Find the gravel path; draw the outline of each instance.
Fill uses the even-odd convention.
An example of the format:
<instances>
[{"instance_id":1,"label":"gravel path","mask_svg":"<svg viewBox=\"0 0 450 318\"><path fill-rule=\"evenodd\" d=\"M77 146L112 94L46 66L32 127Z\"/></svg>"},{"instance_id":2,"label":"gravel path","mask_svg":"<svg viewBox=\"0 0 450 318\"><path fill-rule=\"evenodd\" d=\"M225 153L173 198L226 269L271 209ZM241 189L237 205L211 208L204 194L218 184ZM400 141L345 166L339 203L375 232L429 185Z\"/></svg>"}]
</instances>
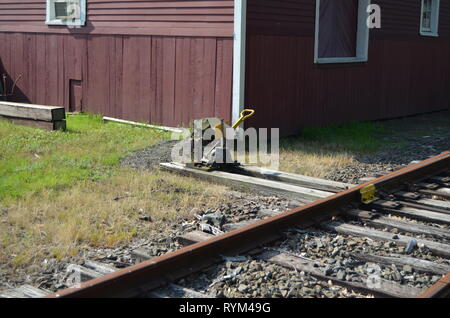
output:
<instances>
[{"instance_id":1,"label":"gravel path","mask_svg":"<svg viewBox=\"0 0 450 318\"><path fill-rule=\"evenodd\" d=\"M349 183L358 183L359 178L370 177L376 177L396 170L408 165L414 161L420 161L439 154L446 151L450 150L450 132L449 134L438 136L432 136L410 137L403 141L407 144L400 146L389 146L373 154L357 156L355 157L356 163L343 168L340 168L327 175L325 179Z\"/></svg>"}]
</instances>

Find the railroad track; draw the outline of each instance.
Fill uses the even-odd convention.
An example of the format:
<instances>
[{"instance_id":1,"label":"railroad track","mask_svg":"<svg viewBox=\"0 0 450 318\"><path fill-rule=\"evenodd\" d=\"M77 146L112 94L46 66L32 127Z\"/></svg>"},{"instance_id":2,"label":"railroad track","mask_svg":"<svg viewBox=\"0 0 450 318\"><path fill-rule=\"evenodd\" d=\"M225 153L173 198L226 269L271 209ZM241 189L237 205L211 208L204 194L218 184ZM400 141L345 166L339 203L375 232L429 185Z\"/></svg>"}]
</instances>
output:
<instances>
[{"instance_id":1,"label":"railroad track","mask_svg":"<svg viewBox=\"0 0 450 318\"><path fill-rule=\"evenodd\" d=\"M66 297L224 297L449 297L450 290L450 151L360 185L355 186L250 167L230 172L204 172L173 164L163 164L165 169L243 188L253 188L297 200L301 206L285 212L261 210L252 218L241 222L214 226L199 219L202 231L196 230L180 236L178 241L186 247L156 258L143 248L132 252L137 264L120 270L104 264L88 261L83 265L72 265L85 281L79 288L69 288L46 296L51 298ZM32 297L48 294L28 285L9 292Z\"/></svg>"}]
</instances>

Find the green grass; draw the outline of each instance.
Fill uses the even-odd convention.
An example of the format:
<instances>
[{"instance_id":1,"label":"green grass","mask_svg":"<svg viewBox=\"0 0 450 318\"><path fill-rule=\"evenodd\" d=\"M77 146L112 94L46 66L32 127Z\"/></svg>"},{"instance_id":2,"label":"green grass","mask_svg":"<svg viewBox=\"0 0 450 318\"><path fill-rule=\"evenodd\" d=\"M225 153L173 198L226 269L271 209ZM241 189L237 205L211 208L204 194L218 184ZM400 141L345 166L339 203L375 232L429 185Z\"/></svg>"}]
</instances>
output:
<instances>
[{"instance_id":1,"label":"green grass","mask_svg":"<svg viewBox=\"0 0 450 318\"><path fill-rule=\"evenodd\" d=\"M378 150L382 146L385 141L380 136L390 132L381 123L371 122L358 122L319 128L305 128L303 131L302 138L306 141L317 142L329 145L337 146L344 151L359 152L369 152Z\"/></svg>"},{"instance_id":2,"label":"green grass","mask_svg":"<svg viewBox=\"0 0 450 318\"><path fill-rule=\"evenodd\" d=\"M98 180L113 175L120 159L130 152L150 146L167 137L167 134L151 129L113 123L104 123L100 116L87 114L69 115L67 119L67 132L60 131L52 132L39 129L16 125L0 120L0 203L6 204L17 200L26 194L39 192L44 189L63 189L81 180Z\"/></svg>"},{"instance_id":3,"label":"green grass","mask_svg":"<svg viewBox=\"0 0 450 318\"><path fill-rule=\"evenodd\" d=\"M170 136L158 130L115 123L104 123L99 116L84 114L69 116L67 120L68 132L50 132L38 129L14 125L0 120L0 274L16 277L24 273L41 271L43 259L63 259L76 256L91 248L112 248L128 243L137 237L149 238L154 234L171 228L173 222L179 223L192 218L195 209L215 209L228 200L225 187L209 184L163 171L140 171L120 166L120 159L133 151L146 148ZM140 216L151 216L151 222L142 222Z\"/></svg>"}]
</instances>

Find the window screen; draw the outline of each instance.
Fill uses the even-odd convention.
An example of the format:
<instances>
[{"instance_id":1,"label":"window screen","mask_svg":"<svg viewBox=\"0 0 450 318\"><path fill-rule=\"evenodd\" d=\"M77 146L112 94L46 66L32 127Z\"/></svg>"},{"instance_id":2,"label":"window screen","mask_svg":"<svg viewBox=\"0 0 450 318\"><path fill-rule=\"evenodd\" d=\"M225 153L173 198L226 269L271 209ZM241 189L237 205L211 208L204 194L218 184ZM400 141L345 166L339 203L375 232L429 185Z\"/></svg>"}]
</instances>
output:
<instances>
[{"instance_id":1,"label":"window screen","mask_svg":"<svg viewBox=\"0 0 450 318\"><path fill-rule=\"evenodd\" d=\"M54 3L55 9L55 18L65 18L67 15L67 2L56 2Z\"/></svg>"},{"instance_id":2,"label":"window screen","mask_svg":"<svg viewBox=\"0 0 450 318\"><path fill-rule=\"evenodd\" d=\"M318 58L329 58L352 57L356 57L357 39L358 15L358 0L347 0L343 1L329 0L320 0L319 23L319 35Z\"/></svg>"},{"instance_id":3,"label":"window screen","mask_svg":"<svg viewBox=\"0 0 450 318\"><path fill-rule=\"evenodd\" d=\"M422 22L422 29L427 31L431 31L432 10L432 0L424 0L423 3Z\"/></svg>"}]
</instances>

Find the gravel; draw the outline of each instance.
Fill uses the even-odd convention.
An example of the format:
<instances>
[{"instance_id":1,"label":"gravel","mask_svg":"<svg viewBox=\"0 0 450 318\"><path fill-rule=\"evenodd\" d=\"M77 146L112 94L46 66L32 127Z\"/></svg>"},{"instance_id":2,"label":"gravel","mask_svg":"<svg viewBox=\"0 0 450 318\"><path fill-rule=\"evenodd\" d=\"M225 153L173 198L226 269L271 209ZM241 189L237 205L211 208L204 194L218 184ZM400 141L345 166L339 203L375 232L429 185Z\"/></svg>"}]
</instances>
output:
<instances>
[{"instance_id":1,"label":"gravel","mask_svg":"<svg viewBox=\"0 0 450 318\"><path fill-rule=\"evenodd\" d=\"M438 136L432 136L411 137L401 141L406 145L399 147L389 146L373 154L367 155L360 155L355 157L356 163L342 168L337 169L326 176L326 179L343 182L357 184L360 178L371 177L377 177L401 168L415 161L420 161L439 154L446 151L450 150L450 134Z\"/></svg>"},{"instance_id":2,"label":"gravel","mask_svg":"<svg viewBox=\"0 0 450 318\"><path fill-rule=\"evenodd\" d=\"M194 289L216 297L239 298L322 298L353 297L371 297L373 296L360 294L339 286L334 285L331 281L324 281L318 280L302 271L296 272L289 270L277 265L271 264L258 260L248 260L244 262L227 262L210 269L199 275L192 275L177 282L178 284L188 288Z\"/></svg>"},{"instance_id":3,"label":"gravel","mask_svg":"<svg viewBox=\"0 0 450 318\"><path fill-rule=\"evenodd\" d=\"M131 254L136 248L144 248L148 254L154 257L166 254L182 247L177 240L178 236L191 231L200 229L202 223L208 222L221 229L225 223L235 223L260 217L259 213L268 210L276 210L280 212L286 210L294 202L274 197L266 197L254 194L229 191L229 203L219 205L214 209L202 209L196 208L191 211L192 217L179 222L162 222L156 226L157 230L146 233L145 238L139 238L129 243L113 249L87 247L85 251L73 257L59 260L53 258L47 259L41 264L37 264L27 272L19 268L13 271L6 269L0 271L0 290L18 287L24 284L28 284L54 292L58 289L67 287L66 282L68 277L67 268L70 264L83 264L85 260L97 261L120 269L134 264ZM149 222L145 217L141 222ZM200 219L195 217L200 215Z\"/></svg>"},{"instance_id":4,"label":"gravel","mask_svg":"<svg viewBox=\"0 0 450 318\"><path fill-rule=\"evenodd\" d=\"M368 262L363 262L352 258L348 253L370 253L383 256L390 256L394 254L407 255L404 246L400 246L393 242L385 242L377 241L364 237L358 237L333 233L313 228L302 230L291 230L286 233L286 239L273 244L273 248L314 260L328 265L326 272L330 275L348 281L362 282L362 277L370 274L374 267L379 267L381 270L379 274L381 278L396 281L416 287L421 288L425 288L430 286L435 282L436 276L429 274L416 272L409 267L399 269L391 266L378 265ZM450 260L439 257L433 254L425 247L417 246L408 256L431 261L438 263L450 265Z\"/></svg>"},{"instance_id":5,"label":"gravel","mask_svg":"<svg viewBox=\"0 0 450 318\"><path fill-rule=\"evenodd\" d=\"M163 141L154 146L148 148L141 151L134 152L129 156L123 159L121 162L122 165L136 169L141 169L152 170L157 167L160 163L167 162L171 162L171 155L172 147L179 141L167 140L168 141Z\"/></svg>"}]
</instances>

